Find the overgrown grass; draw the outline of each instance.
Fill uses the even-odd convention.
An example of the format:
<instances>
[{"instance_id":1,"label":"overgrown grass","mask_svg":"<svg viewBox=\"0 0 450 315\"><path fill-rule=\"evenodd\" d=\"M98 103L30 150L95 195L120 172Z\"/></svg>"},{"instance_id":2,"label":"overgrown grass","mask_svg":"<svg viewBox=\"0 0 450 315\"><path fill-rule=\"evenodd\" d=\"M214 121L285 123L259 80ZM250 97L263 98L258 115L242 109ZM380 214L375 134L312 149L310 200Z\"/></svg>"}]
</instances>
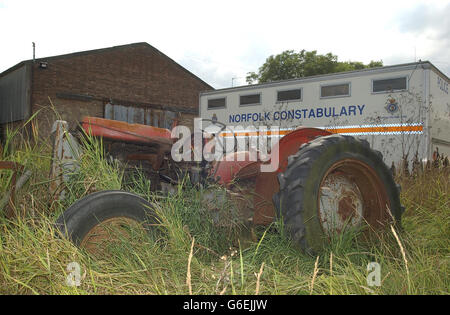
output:
<instances>
[{"instance_id":1,"label":"overgrown grass","mask_svg":"<svg viewBox=\"0 0 450 315\"><path fill-rule=\"evenodd\" d=\"M403 230L396 236L390 228L370 243L361 242L349 235L336 239L318 258L304 255L286 239L282 225L277 223L245 233L245 228L231 221L218 227L213 216L201 199L202 192L184 183L175 194L165 197L150 193L148 181L138 172L130 189L153 202L162 222L162 227L167 233L167 241L156 244L144 234L122 243L107 259L95 259L60 236L53 224L58 215L71 203L89 193L100 190L122 188L122 171L119 164L110 162L103 156L101 142L87 138L79 169L72 175L66 200L58 202L48 193L49 183L50 150L44 142L31 143L23 140L14 151L10 147L3 151L3 159L20 162L33 172L33 176L17 196L16 207L17 217L12 219L0 215L0 293L7 294L189 294L189 290L196 294L449 294L449 244L450 187L449 172L435 171L413 178L401 178L403 203L407 209L403 217ZM381 266L381 286L367 286L367 264L376 261ZM73 261L81 266L81 286L69 287L65 282L70 271L66 268ZM10 180L10 172L2 171L0 189L5 192ZM187 282L188 264L190 277ZM253 242L247 235L253 234Z\"/></svg>"}]
</instances>

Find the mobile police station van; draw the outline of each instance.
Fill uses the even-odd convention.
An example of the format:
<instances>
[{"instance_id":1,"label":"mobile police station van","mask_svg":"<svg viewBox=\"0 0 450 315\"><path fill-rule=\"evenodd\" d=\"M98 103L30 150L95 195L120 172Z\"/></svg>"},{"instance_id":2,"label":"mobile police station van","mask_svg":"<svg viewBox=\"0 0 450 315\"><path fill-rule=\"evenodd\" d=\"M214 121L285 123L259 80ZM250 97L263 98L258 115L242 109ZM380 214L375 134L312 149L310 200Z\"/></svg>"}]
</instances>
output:
<instances>
[{"instance_id":1,"label":"mobile police station van","mask_svg":"<svg viewBox=\"0 0 450 315\"><path fill-rule=\"evenodd\" d=\"M233 132L222 132L223 137L245 137L260 136L250 126L278 126L279 130L276 134L267 132L272 137L281 137L297 127L315 127L342 134L365 138L370 143L372 148L382 152L385 162L389 166L406 158L411 161L417 154L418 160L425 161L431 159L434 151L450 157L450 113L449 78L428 61L420 61L412 63L331 74L209 91L200 94L200 118L216 121L234 127Z\"/></svg>"}]
</instances>

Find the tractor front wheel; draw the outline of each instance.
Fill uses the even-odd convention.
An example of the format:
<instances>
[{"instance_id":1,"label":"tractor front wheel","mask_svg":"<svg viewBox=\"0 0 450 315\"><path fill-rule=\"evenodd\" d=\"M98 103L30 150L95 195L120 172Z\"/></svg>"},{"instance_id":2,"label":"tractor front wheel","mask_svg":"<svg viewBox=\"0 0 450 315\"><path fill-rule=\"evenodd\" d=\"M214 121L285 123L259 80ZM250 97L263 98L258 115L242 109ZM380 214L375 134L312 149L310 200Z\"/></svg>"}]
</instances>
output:
<instances>
[{"instance_id":1,"label":"tractor front wheel","mask_svg":"<svg viewBox=\"0 0 450 315\"><path fill-rule=\"evenodd\" d=\"M91 194L79 200L70 206L58 219L56 223L60 231L66 236L76 245L84 249L95 256L107 255L107 249L112 245L117 245L121 247L122 241L136 240L144 235L159 235L158 227L159 221L151 203L136 195L125 191L112 190L108 191L102 191Z\"/></svg>"},{"instance_id":2,"label":"tractor front wheel","mask_svg":"<svg viewBox=\"0 0 450 315\"><path fill-rule=\"evenodd\" d=\"M374 229L378 228L393 221L399 225L402 212L399 196L399 190L393 179L392 174L383 161L381 153L371 149L367 141L356 139L352 137L335 134L318 138L302 146L296 154L289 157L286 171L278 175L280 186L280 191L274 195L274 201L278 216L282 217L286 229L292 240L304 250L311 253L320 251L333 236L352 228L358 229L364 226L369 226Z\"/></svg>"}]
</instances>

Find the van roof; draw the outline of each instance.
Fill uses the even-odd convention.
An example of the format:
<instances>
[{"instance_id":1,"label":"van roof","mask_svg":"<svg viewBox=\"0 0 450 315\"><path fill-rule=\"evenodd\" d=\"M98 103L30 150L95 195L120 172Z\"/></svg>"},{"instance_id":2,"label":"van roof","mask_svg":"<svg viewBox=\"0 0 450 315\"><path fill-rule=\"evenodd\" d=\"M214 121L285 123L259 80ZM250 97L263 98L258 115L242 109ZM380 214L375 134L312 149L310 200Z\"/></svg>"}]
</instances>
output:
<instances>
[{"instance_id":1,"label":"van roof","mask_svg":"<svg viewBox=\"0 0 450 315\"><path fill-rule=\"evenodd\" d=\"M419 61L417 62L409 63L379 67L350 71L326 74L312 76L300 78L276 81L258 84L247 85L228 88L218 89L211 91L207 91L200 93L200 96L217 94L230 91L238 91L278 86L299 84L309 82L320 81L324 80L345 78L350 77L354 77L360 75L369 75L369 74L389 72L404 70L414 70L420 67L423 69L431 69L439 74L450 83L450 79L437 68L429 61Z\"/></svg>"}]
</instances>

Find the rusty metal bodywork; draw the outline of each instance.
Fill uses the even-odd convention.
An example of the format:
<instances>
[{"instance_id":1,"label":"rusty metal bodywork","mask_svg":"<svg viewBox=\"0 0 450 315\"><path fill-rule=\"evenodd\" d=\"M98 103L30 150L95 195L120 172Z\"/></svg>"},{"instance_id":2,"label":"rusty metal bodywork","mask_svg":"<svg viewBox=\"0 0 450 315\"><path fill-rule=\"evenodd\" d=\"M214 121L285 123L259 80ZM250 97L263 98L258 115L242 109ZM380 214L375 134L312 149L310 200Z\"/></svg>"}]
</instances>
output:
<instances>
[{"instance_id":1,"label":"rusty metal bodywork","mask_svg":"<svg viewBox=\"0 0 450 315\"><path fill-rule=\"evenodd\" d=\"M88 133L93 135L115 140L141 144L158 145L163 147L169 151L173 142L171 138L171 133L168 129L155 127L139 124L130 124L125 122L93 117L85 117L81 124L84 130Z\"/></svg>"},{"instance_id":2,"label":"rusty metal bodywork","mask_svg":"<svg viewBox=\"0 0 450 315\"><path fill-rule=\"evenodd\" d=\"M111 141L115 141L123 143L135 144L141 146L138 151L127 154L124 158L131 161L146 161L150 163L154 171L158 171L161 167L165 157L170 153L174 139L171 138L171 133L168 129L139 124L131 124L121 121L112 120L94 117L85 117L81 124L85 132L92 135L102 137ZM178 121L174 120L172 126L176 125Z\"/></svg>"}]
</instances>

